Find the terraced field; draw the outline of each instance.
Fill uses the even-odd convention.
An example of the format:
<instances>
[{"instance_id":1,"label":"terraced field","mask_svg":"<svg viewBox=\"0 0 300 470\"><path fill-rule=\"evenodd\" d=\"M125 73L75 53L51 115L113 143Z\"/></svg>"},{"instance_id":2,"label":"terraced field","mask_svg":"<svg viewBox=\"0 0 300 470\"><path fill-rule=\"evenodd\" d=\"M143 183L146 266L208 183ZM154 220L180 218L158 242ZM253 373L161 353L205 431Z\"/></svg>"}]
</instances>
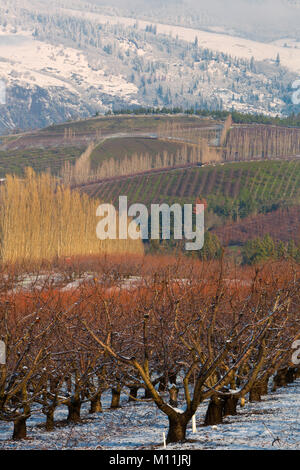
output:
<instances>
[{"instance_id":1,"label":"terraced field","mask_svg":"<svg viewBox=\"0 0 300 470\"><path fill-rule=\"evenodd\" d=\"M287 206L300 201L300 159L285 161L266 161L231 163L216 166L185 169L118 179L109 182L97 183L85 186L80 190L106 201L117 203L119 195L127 195L129 203L139 202L147 204L162 202L170 203L175 202L185 203L192 202L199 196L205 197L208 201L211 208L221 207L227 203L233 203L240 199L246 203L250 201L260 206L267 205L275 205L284 201Z\"/></svg>"},{"instance_id":2,"label":"terraced field","mask_svg":"<svg viewBox=\"0 0 300 470\"><path fill-rule=\"evenodd\" d=\"M134 153L141 154L149 153L151 156L166 151L171 154L176 154L176 151L182 147L180 143L151 138L152 135L157 135L158 129L162 126L175 124L188 133L193 132L200 133L220 125L220 122L194 116L181 115L173 116L162 115L136 116L123 116L102 116L75 122L68 122L58 125L50 126L44 129L0 137L0 177L4 177L8 173L22 174L25 167L30 166L39 172L50 168L53 174L58 174L65 161L74 162L84 151L92 141L102 142L96 147L91 160L91 166L94 170L102 161L112 157L118 159L126 155L130 156Z\"/></svg>"},{"instance_id":3,"label":"terraced field","mask_svg":"<svg viewBox=\"0 0 300 470\"><path fill-rule=\"evenodd\" d=\"M66 161L74 162L82 153L86 148L83 146L75 147L41 148L32 148L16 150L0 151L0 177L5 177L6 174L14 173L21 176L25 167L31 166L36 172L45 171L50 168L52 173L57 175Z\"/></svg>"},{"instance_id":4,"label":"terraced field","mask_svg":"<svg viewBox=\"0 0 300 470\"><path fill-rule=\"evenodd\" d=\"M86 145L92 140L96 139L100 140L102 136L106 137L112 135L119 134L123 134L150 133L156 133L158 127L162 125L176 123L185 129L194 128L204 129L220 125L221 123L212 119L200 118L196 116L179 115L175 116L160 115L138 116L123 116L102 116L74 122L67 122L62 124L50 126L44 129L15 135L5 136L0 136L0 150L13 150L15 149L51 147Z\"/></svg>"}]
</instances>

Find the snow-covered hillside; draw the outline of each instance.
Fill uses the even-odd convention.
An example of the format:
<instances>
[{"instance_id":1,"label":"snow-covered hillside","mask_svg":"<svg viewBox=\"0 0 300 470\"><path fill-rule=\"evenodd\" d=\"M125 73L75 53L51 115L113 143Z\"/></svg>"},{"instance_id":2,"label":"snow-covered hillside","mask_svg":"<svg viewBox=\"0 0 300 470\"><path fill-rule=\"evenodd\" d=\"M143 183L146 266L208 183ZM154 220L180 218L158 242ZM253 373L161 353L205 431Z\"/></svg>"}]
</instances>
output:
<instances>
[{"instance_id":1,"label":"snow-covered hillside","mask_svg":"<svg viewBox=\"0 0 300 470\"><path fill-rule=\"evenodd\" d=\"M91 68L85 55L80 51L67 47L59 46L55 46L33 39L32 34L25 31L18 32L14 34L7 34L3 29L0 33L0 53L2 60L0 63L0 73L7 76L10 81L15 84L26 81L28 85L37 85L41 87L64 87L71 92L81 94L85 92L88 88L97 85L98 89L104 93L115 94L122 98L126 98L137 93L137 87L130 83L127 83L122 76L110 75L100 69L96 70Z\"/></svg>"},{"instance_id":2,"label":"snow-covered hillside","mask_svg":"<svg viewBox=\"0 0 300 470\"><path fill-rule=\"evenodd\" d=\"M112 109L126 108L140 105L145 106L221 109L270 114L274 116L298 110L292 103L292 84L300 75L300 44L293 38L278 39L268 44L225 34L222 28L215 28L216 32L200 30L119 16L110 16L101 14L91 6L76 8L77 2L66 2L67 8L46 8L43 3L16 0L12 2L0 0L0 80L5 81L7 102L0 107L0 133L14 132L18 128L25 129L39 127L72 119L77 119Z\"/></svg>"},{"instance_id":3,"label":"snow-covered hillside","mask_svg":"<svg viewBox=\"0 0 300 470\"><path fill-rule=\"evenodd\" d=\"M110 108L112 101L120 105L137 104L135 97L138 88L119 74L110 74L102 69L93 69L89 64L86 56L80 50L39 41L34 39L31 32L27 31L12 32L8 29L1 29L0 34L0 78L4 81L7 90L6 95L7 103L0 108L0 131L5 131L16 127L23 128L43 127L52 123L89 116L97 111L103 112Z\"/></svg>"},{"instance_id":4,"label":"snow-covered hillside","mask_svg":"<svg viewBox=\"0 0 300 470\"><path fill-rule=\"evenodd\" d=\"M124 17L103 15L95 13L84 13L74 10L62 9L62 12L96 21L103 24L107 23L112 24L120 24L133 27L136 23L138 28L144 30L150 25L156 26L157 34L171 35L172 37L192 43L193 43L197 37L199 47L203 47L215 51L221 52L236 57L250 60L253 56L256 61L275 61L278 53L280 56L281 64L286 67L291 71L300 75L300 43L291 38L287 38L273 42L269 44L220 33L215 33L208 31L203 31L196 29L153 22L133 19Z\"/></svg>"}]
</instances>

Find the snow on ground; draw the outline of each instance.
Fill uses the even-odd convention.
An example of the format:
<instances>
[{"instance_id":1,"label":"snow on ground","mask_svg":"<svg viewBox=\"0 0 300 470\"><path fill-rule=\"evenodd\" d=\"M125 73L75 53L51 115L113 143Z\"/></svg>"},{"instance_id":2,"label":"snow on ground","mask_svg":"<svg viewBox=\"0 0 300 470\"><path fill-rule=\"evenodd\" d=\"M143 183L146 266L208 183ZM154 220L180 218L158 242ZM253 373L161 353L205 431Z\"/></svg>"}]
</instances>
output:
<instances>
[{"instance_id":1,"label":"snow on ground","mask_svg":"<svg viewBox=\"0 0 300 470\"><path fill-rule=\"evenodd\" d=\"M125 26L132 26L136 25L141 29L145 30L147 26L151 24L156 25L158 34L164 34L171 35L176 38L190 42L194 42L197 36L199 47L203 47L212 50L229 54L236 57L250 59L253 57L258 61L269 60L275 61L278 53L279 53L281 61L281 65L285 66L293 72L300 73L300 44L290 40L284 40L273 43L264 43L228 35L171 25L163 24L147 21L138 20L130 18L115 16L108 16L100 14L86 12L84 14L80 11L62 8L61 11L71 15L84 17L98 22L102 24L108 23L113 24L122 24ZM293 47L285 47L290 45Z\"/></svg>"},{"instance_id":2,"label":"snow on ground","mask_svg":"<svg viewBox=\"0 0 300 470\"><path fill-rule=\"evenodd\" d=\"M128 404L126 395L122 395L122 408L114 411L108 409L110 401L110 394L106 393L103 400L104 412L95 416L88 415L87 403L84 407L82 417L82 424L76 425L59 425L54 432L46 432L41 425L45 418L37 411L28 422L28 439L18 442L11 441L12 429L12 424L0 422L0 449L78 449L109 450L162 449L163 432L167 432L167 419L151 402ZM204 419L207 403L203 403L199 408L196 416L197 426L197 433L193 435L190 423L187 434L188 442L184 444L175 444L168 446L168 449L217 449L238 450L261 449L300 449L300 379L286 388L282 388L266 397L260 403L246 404L245 408L239 408L237 416L226 418L223 425L206 427L200 426ZM56 421L64 420L67 415L67 407L62 407L56 413Z\"/></svg>"},{"instance_id":3,"label":"snow on ground","mask_svg":"<svg viewBox=\"0 0 300 470\"><path fill-rule=\"evenodd\" d=\"M93 86L103 93L113 94L124 97L135 95L137 91L137 87L133 84L128 82L120 75L113 75L104 69L96 70L91 68L85 55L81 52L73 48L61 46L56 46L33 39L32 34L27 31L22 31L13 34L2 29L0 32L0 76L5 77L8 81L13 83L20 82L30 85L36 85L42 87L53 86L65 87L71 92L76 93L80 93L89 86Z\"/></svg>"},{"instance_id":4,"label":"snow on ground","mask_svg":"<svg viewBox=\"0 0 300 470\"><path fill-rule=\"evenodd\" d=\"M67 277L62 274L64 273L46 273L32 274L28 273L24 275L19 276L15 279L10 281L13 287L12 289L8 290L7 294L14 294L22 292L28 292L36 290L40 291L50 286L61 290L62 292L76 290L82 285L94 285L95 283L106 288L108 292L112 292L118 289L130 290L135 288L144 284L143 278L136 276L132 276L116 279L110 279L105 276L100 276L96 273L91 273L87 272L77 276L73 273ZM9 281L8 277L6 275L5 280ZM176 280L176 282L180 282L182 280Z\"/></svg>"}]
</instances>

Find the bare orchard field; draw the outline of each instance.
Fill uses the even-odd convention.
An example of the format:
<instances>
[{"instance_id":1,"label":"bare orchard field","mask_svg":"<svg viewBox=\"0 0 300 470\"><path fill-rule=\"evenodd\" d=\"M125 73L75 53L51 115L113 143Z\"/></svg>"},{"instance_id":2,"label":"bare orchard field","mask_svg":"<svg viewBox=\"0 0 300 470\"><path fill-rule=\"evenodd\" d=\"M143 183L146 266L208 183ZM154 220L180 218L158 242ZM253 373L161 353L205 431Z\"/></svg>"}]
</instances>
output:
<instances>
[{"instance_id":1,"label":"bare orchard field","mask_svg":"<svg viewBox=\"0 0 300 470\"><path fill-rule=\"evenodd\" d=\"M293 448L299 448L298 410L299 406L299 368L292 362L294 342L299 338L299 265L291 262L270 263L263 266L238 268L229 262L203 262L187 257L123 256L89 256L57 259L54 263L45 262L44 266L4 265L0 277L0 326L7 349L6 364L1 366L0 447L12 449L160 448L164 432L171 448ZM196 415L197 433L191 434L191 421Z\"/></svg>"}]
</instances>

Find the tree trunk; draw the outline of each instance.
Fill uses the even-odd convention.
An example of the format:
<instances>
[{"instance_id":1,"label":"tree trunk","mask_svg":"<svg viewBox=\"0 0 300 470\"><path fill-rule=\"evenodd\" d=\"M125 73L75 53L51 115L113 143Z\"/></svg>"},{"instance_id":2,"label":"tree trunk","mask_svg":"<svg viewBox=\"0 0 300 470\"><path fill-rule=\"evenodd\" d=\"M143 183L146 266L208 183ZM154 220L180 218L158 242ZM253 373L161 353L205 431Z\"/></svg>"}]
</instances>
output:
<instances>
[{"instance_id":1,"label":"tree trunk","mask_svg":"<svg viewBox=\"0 0 300 470\"><path fill-rule=\"evenodd\" d=\"M180 417L174 418L169 417L169 428L167 438L167 444L170 443L174 443L181 442L185 441L186 437L186 434L187 422L179 416Z\"/></svg>"},{"instance_id":2,"label":"tree trunk","mask_svg":"<svg viewBox=\"0 0 300 470\"><path fill-rule=\"evenodd\" d=\"M204 424L206 426L208 426L220 424L223 422L223 410L224 402L221 398L216 396L212 396L206 413Z\"/></svg>"},{"instance_id":3,"label":"tree trunk","mask_svg":"<svg viewBox=\"0 0 300 470\"><path fill-rule=\"evenodd\" d=\"M90 407L89 413L92 414L96 413L100 413L103 411L102 407L101 398L101 394L97 394L92 400L91 398Z\"/></svg>"},{"instance_id":4,"label":"tree trunk","mask_svg":"<svg viewBox=\"0 0 300 470\"><path fill-rule=\"evenodd\" d=\"M27 417L19 417L14 421L13 438L15 440L20 440L26 438L27 434L27 427L26 425Z\"/></svg>"},{"instance_id":5,"label":"tree trunk","mask_svg":"<svg viewBox=\"0 0 300 470\"><path fill-rule=\"evenodd\" d=\"M264 379L261 384L261 391L262 395L268 395L268 391L269 377L268 377Z\"/></svg>"},{"instance_id":6,"label":"tree trunk","mask_svg":"<svg viewBox=\"0 0 300 470\"><path fill-rule=\"evenodd\" d=\"M68 414L67 421L73 423L77 423L81 421L80 414L81 408L81 404L82 404L80 400L72 400L70 404L68 405L68 409L69 413Z\"/></svg>"},{"instance_id":7,"label":"tree trunk","mask_svg":"<svg viewBox=\"0 0 300 470\"><path fill-rule=\"evenodd\" d=\"M237 414L237 408L238 400L234 395L230 395L225 397L224 396L224 401L223 416L232 416Z\"/></svg>"},{"instance_id":8,"label":"tree trunk","mask_svg":"<svg viewBox=\"0 0 300 470\"><path fill-rule=\"evenodd\" d=\"M130 388L130 392L128 401L131 402L135 401L136 397L137 399L138 391L139 387L135 386L131 387Z\"/></svg>"},{"instance_id":9,"label":"tree trunk","mask_svg":"<svg viewBox=\"0 0 300 470\"><path fill-rule=\"evenodd\" d=\"M172 384L176 385L177 379L177 373L170 373L169 378L169 382Z\"/></svg>"},{"instance_id":10,"label":"tree trunk","mask_svg":"<svg viewBox=\"0 0 300 470\"><path fill-rule=\"evenodd\" d=\"M55 408L49 408L46 415L46 423L45 425L46 431L53 431L54 429L54 416Z\"/></svg>"},{"instance_id":11,"label":"tree trunk","mask_svg":"<svg viewBox=\"0 0 300 470\"><path fill-rule=\"evenodd\" d=\"M291 368L288 369L286 375L286 382L289 383L293 383L295 381L296 375L296 369L291 367Z\"/></svg>"},{"instance_id":12,"label":"tree trunk","mask_svg":"<svg viewBox=\"0 0 300 470\"><path fill-rule=\"evenodd\" d=\"M174 384L169 390L170 399L169 402L172 407L178 407L178 394L179 390Z\"/></svg>"},{"instance_id":13,"label":"tree trunk","mask_svg":"<svg viewBox=\"0 0 300 470\"><path fill-rule=\"evenodd\" d=\"M273 391L276 391L278 387L283 387L287 385L286 376L287 372L287 368L283 368L283 369L278 370L274 378Z\"/></svg>"},{"instance_id":14,"label":"tree trunk","mask_svg":"<svg viewBox=\"0 0 300 470\"><path fill-rule=\"evenodd\" d=\"M252 402L260 402L261 400L261 385L258 383L257 383L252 386L252 387L249 394L249 401Z\"/></svg>"},{"instance_id":15,"label":"tree trunk","mask_svg":"<svg viewBox=\"0 0 300 470\"><path fill-rule=\"evenodd\" d=\"M159 383L158 391L161 392L165 392L167 389L167 379L165 375L164 375L160 378Z\"/></svg>"},{"instance_id":16,"label":"tree trunk","mask_svg":"<svg viewBox=\"0 0 300 470\"><path fill-rule=\"evenodd\" d=\"M120 400L121 388L119 385L115 388L112 388L112 397L111 404L110 408L113 409L120 408Z\"/></svg>"}]
</instances>

